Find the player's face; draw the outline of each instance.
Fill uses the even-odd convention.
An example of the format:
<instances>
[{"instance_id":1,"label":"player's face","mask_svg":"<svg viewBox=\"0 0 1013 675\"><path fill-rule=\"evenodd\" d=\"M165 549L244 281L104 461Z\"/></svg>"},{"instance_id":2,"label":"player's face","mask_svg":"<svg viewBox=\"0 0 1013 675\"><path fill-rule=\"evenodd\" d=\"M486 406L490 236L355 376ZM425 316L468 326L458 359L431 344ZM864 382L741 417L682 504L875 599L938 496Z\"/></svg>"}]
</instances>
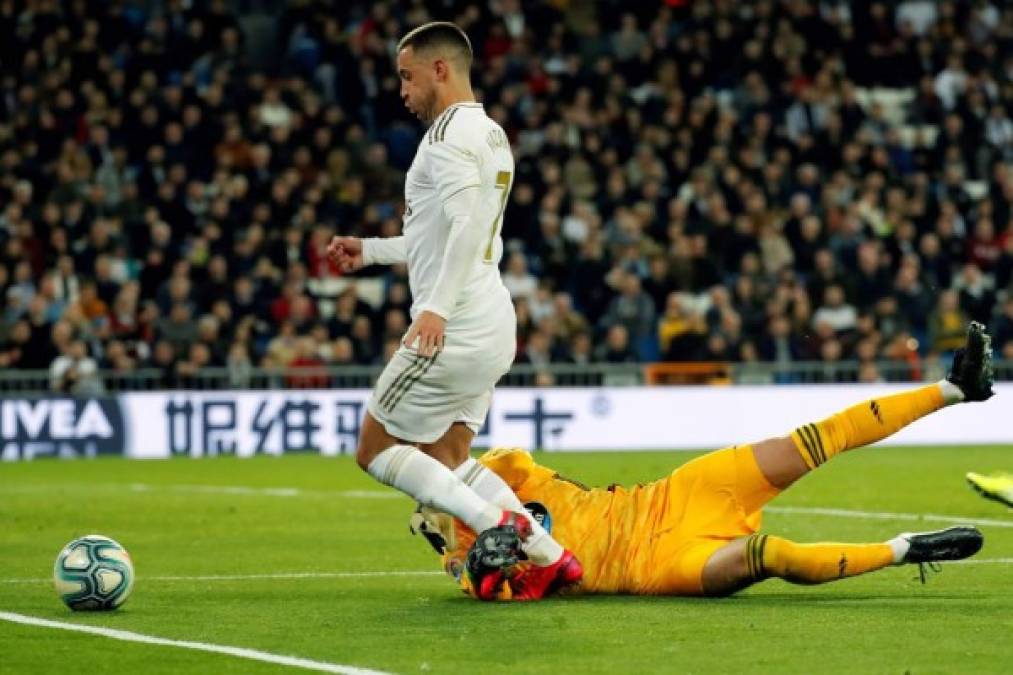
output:
<instances>
[{"instance_id":1,"label":"player's face","mask_svg":"<svg viewBox=\"0 0 1013 675\"><path fill-rule=\"evenodd\" d=\"M416 57L412 47L406 47L397 55L397 63L398 75L401 83L400 94L405 106L423 122L430 123L435 119L436 99L435 79L436 75L434 63L426 59Z\"/></svg>"}]
</instances>

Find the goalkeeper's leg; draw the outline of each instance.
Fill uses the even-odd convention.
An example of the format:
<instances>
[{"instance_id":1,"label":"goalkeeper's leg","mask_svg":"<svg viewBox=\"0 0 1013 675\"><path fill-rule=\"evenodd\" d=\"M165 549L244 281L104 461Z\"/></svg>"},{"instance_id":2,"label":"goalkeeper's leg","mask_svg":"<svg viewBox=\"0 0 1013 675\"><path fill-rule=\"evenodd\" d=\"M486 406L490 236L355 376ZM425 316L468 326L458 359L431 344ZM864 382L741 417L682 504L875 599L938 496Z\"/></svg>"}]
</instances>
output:
<instances>
[{"instance_id":1,"label":"goalkeeper's leg","mask_svg":"<svg viewBox=\"0 0 1013 675\"><path fill-rule=\"evenodd\" d=\"M892 565L928 563L966 558L980 550L983 540L981 533L973 527L954 527L943 530L923 533L903 533L885 542L864 544L830 543L800 544L774 535L756 534L732 542L715 552L704 568L703 585L705 594L714 596L727 595L752 584L770 578L780 578L796 584L819 584L868 573Z\"/></svg>"},{"instance_id":2,"label":"goalkeeper's leg","mask_svg":"<svg viewBox=\"0 0 1013 675\"><path fill-rule=\"evenodd\" d=\"M868 400L843 410L823 420L798 427L785 437L770 439L753 445L754 455L760 470L774 487L783 490L810 471L819 467L840 453L872 444L888 437L920 418L938 410L948 404L964 400L961 391L953 384L944 381L895 394Z\"/></svg>"},{"instance_id":3,"label":"goalkeeper's leg","mask_svg":"<svg viewBox=\"0 0 1013 675\"><path fill-rule=\"evenodd\" d=\"M756 485L737 485L737 497L746 513L758 511L768 501L806 474L842 452L872 444L893 434L915 421L950 404L966 401L985 401L993 395L990 339L981 324L972 322L968 328L966 346L956 353L951 371L945 380L896 394L869 400L841 411L821 421L799 427L788 436L766 440L751 446L759 474L749 479ZM829 580L825 575L832 574L829 559L850 556L850 571L841 576L851 576L876 569L898 561L897 545L891 552L887 544L872 544L844 550L841 544L818 544L803 546L777 538L766 538L772 556L777 551L779 562L772 562L770 568L783 578L813 583ZM718 550L706 563L703 574L705 592L718 595L733 592L757 580L754 573L759 564L755 548L750 554L744 542L759 541L747 538ZM798 567L780 563L786 560L800 560L807 557L822 571L796 575Z\"/></svg>"},{"instance_id":4,"label":"goalkeeper's leg","mask_svg":"<svg viewBox=\"0 0 1013 675\"><path fill-rule=\"evenodd\" d=\"M992 396L993 370L991 360L991 340L980 323L972 322L968 329L965 347L957 351L950 373L940 382L892 395L871 399L841 411L821 421L801 426L785 437L772 439L755 444L753 448L758 467L772 486L783 490L809 471L820 466L842 452L872 444L890 436L915 421L950 404L966 401L984 401Z\"/></svg>"}]
</instances>

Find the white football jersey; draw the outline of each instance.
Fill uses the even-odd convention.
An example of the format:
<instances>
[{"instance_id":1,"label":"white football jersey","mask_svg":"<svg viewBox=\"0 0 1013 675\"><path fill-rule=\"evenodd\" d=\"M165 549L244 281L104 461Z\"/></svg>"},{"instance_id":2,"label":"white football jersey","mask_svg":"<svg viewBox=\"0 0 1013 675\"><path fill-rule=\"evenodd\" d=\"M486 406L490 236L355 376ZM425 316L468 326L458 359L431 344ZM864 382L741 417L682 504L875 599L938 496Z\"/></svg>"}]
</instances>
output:
<instances>
[{"instance_id":1,"label":"white football jersey","mask_svg":"<svg viewBox=\"0 0 1013 675\"><path fill-rule=\"evenodd\" d=\"M498 124L487 116L481 104L468 102L451 105L436 119L423 137L406 177L405 192L406 205L403 226L410 287L413 296L412 317L425 307L432 297L446 250L451 223L444 210L444 202L465 189L479 187L479 196L469 226L483 229L483 242L478 256L472 261L464 283L448 321L448 330L465 329L468 324L496 312L513 311L513 307L498 271L503 249L501 233L504 212L514 178L514 160L506 134Z\"/></svg>"}]
</instances>

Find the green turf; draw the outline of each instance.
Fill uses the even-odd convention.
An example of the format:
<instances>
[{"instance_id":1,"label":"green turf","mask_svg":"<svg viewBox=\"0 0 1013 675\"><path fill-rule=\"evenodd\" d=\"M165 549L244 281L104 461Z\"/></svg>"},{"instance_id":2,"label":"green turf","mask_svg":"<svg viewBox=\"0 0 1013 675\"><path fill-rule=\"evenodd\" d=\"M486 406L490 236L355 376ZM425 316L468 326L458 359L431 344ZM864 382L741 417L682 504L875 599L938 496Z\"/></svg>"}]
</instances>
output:
<instances>
[{"instance_id":1,"label":"green turf","mask_svg":"<svg viewBox=\"0 0 1013 675\"><path fill-rule=\"evenodd\" d=\"M734 598L721 600L589 596L531 604L482 604L463 597L447 579L436 575L242 580L158 580L153 577L314 572L423 571L437 569L427 545L407 535L408 499L337 495L346 490L384 491L347 458L293 457L135 462L111 459L73 462L46 461L0 465L0 611L129 630L156 636L236 646L400 673L807 673L1009 673L1013 657L1013 564L949 565L922 587L913 568L896 568L816 588L769 581ZM1013 469L1013 449L987 448L876 449L851 453L822 468L773 503L782 506L819 506L882 512L946 514L1013 522L1013 513L972 493L962 481L966 470ZM0 622L0 672L221 673L299 672L289 668L169 647L122 643L107 638ZM48 579L54 555L70 538L94 532L114 537L130 550L139 573L134 594L121 611L105 614L73 614L60 604ZM695 455L686 453L540 455L539 460L588 483L632 482L659 477ZM881 540L904 530L933 529L946 523L770 513L763 530L802 540ZM1013 528L982 524L987 543L978 558L1013 558ZM199 491L196 485L299 488L299 495L227 494ZM10 578L46 580L10 584Z\"/></svg>"}]
</instances>

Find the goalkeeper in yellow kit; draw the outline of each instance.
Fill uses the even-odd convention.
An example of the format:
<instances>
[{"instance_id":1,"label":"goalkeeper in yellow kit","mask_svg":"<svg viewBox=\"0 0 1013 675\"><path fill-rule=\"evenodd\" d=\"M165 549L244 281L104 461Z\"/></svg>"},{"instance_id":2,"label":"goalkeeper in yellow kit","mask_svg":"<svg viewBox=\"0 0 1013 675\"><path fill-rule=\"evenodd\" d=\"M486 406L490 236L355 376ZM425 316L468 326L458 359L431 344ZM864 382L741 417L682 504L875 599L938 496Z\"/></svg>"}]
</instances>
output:
<instances>
[{"instance_id":1,"label":"goalkeeper in yellow kit","mask_svg":"<svg viewBox=\"0 0 1013 675\"><path fill-rule=\"evenodd\" d=\"M844 451L877 442L921 417L952 403L985 400L993 395L990 339L980 324L970 324L965 348L958 351L947 380L861 403L823 420L794 429L788 436L716 451L688 462L664 479L627 489L618 486L591 489L538 464L522 449L498 449L484 454L466 478L467 483L480 483L486 470L497 474L555 538L581 560L585 572L576 592L667 595L724 596L772 576L803 584L816 584L870 572L893 564L922 563L966 558L982 547L982 534L974 527L956 527L930 533L902 534L886 542L867 544L822 543L799 544L774 535L758 534L763 506L802 476ZM512 526L484 532L478 542L471 531L443 514L421 510L413 516L412 532L422 532L442 555L445 567L471 595L492 576L497 584L495 598L534 599L543 594L526 592L526 568Z\"/></svg>"}]
</instances>

